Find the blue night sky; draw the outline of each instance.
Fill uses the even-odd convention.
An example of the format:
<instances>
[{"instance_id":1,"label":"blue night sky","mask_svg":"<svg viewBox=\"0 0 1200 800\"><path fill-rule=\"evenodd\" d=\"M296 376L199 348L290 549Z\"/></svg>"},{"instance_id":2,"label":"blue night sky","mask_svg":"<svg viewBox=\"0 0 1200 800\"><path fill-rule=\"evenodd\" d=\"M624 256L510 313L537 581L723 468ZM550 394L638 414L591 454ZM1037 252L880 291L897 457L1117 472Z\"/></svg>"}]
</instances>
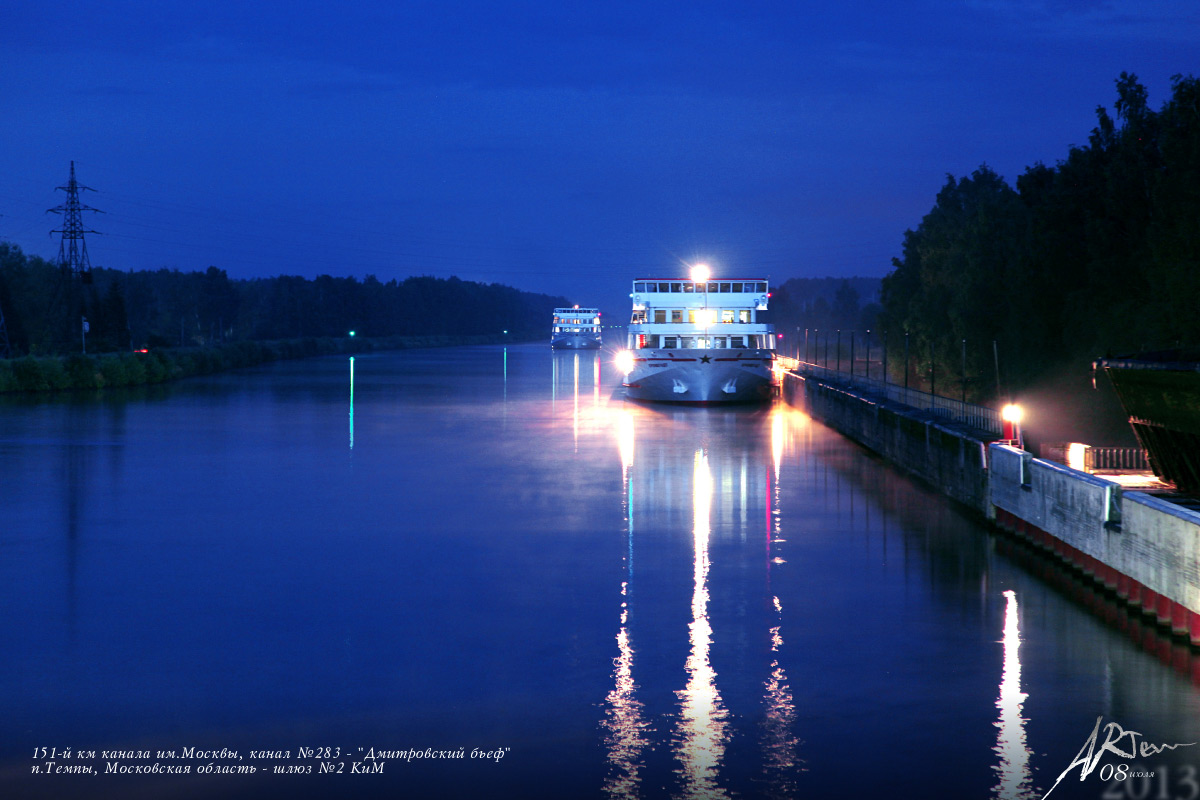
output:
<instances>
[{"instance_id":1,"label":"blue night sky","mask_svg":"<svg viewBox=\"0 0 1200 800\"><path fill-rule=\"evenodd\" d=\"M1137 73L1156 109L1167 99L1171 74L1194 74L1200 61L1200 5L1191 0L851 0L847 2L403 2L387 3L243 2L116 2L9 3L0 26L4 123L0 128L0 235L33 255L55 256L60 218L43 212L63 201L69 162L75 160L86 203L105 212L85 216L92 265L121 269L225 269L234 279L287 274L396 278L451 275L562 295L624 317L630 279L651 274L682 274L681 262L706 259L718 274L757 277L884 276L949 174L962 177L985 162L1011 182L1034 162L1054 163L1088 138L1098 105L1112 106L1119 72Z\"/></svg>"}]
</instances>

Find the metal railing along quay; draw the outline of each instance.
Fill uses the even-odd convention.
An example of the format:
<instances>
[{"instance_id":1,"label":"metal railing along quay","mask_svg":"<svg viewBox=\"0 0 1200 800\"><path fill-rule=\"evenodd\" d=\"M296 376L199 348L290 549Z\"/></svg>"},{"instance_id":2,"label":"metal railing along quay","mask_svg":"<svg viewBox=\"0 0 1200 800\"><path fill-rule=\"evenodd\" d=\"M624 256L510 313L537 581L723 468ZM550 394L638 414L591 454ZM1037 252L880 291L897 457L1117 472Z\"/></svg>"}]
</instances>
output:
<instances>
[{"instance_id":1,"label":"metal railing along quay","mask_svg":"<svg viewBox=\"0 0 1200 800\"><path fill-rule=\"evenodd\" d=\"M826 382L852 388L867 394L928 412L937 417L962 424L999 437L1003 432L1004 426L998 410L948 398L859 374L830 368L788 357L776 357L781 367L785 370Z\"/></svg>"}]
</instances>

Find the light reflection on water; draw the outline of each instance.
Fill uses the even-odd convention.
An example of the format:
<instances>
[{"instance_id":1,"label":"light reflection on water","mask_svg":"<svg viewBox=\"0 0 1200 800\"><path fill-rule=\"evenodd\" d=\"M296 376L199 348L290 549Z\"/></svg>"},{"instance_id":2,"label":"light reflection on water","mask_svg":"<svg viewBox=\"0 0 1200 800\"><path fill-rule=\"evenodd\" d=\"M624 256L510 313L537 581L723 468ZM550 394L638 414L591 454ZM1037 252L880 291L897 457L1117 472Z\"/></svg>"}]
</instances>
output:
<instances>
[{"instance_id":1,"label":"light reflection on water","mask_svg":"<svg viewBox=\"0 0 1200 800\"><path fill-rule=\"evenodd\" d=\"M1021 690L1020 633L1019 613L1016 592L1008 590L1003 593L1006 600L1003 637L1004 663L999 695L996 705L1000 713L997 723L998 735L995 751L999 759L996 769L1000 781L993 791L997 800L1022 800L1039 796L1031 788L1030 751L1026 740L1025 723L1022 707L1028 695Z\"/></svg>"},{"instance_id":2,"label":"light reflection on water","mask_svg":"<svg viewBox=\"0 0 1200 800\"><path fill-rule=\"evenodd\" d=\"M503 765L408 765L378 782L379 796L448 797L485 785L497 797L988 797L1025 800L1066 767L1100 713L1157 741L1195 741L1200 675L1195 655L1109 626L963 513L790 407L685 409L622 403L604 354L562 353L524 345L355 357L295 362L115 398L0 403L0 638L12 644L0 668L6 714L0 722L0 783L28 774L26 744L179 745L286 747L314 737L343 746L513 746ZM1054 795L1097 797L1106 788L1093 777Z\"/></svg>"},{"instance_id":3,"label":"light reflection on water","mask_svg":"<svg viewBox=\"0 0 1200 800\"><path fill-rule=\"evenodd\" d=\"M681 762L685 796L694 798L723 797L728 794L718 787L717 781L729 735L727 716L716 681L717 676L710 659L713 631L708 615L709 594L708 583L710 564L709 558L710 516L713 494L713 479L706 454L702 449L695 452L692 480L694 561L691 623L689 627L690 650L685 667L688 677L687 686L676 693L680 701L676 754Z\"/></svg>"},{"instance_id":4,"label":"light reflection on water","mask_svg":"<svg viewBox=\"0 0 1200 800\"><path fill-rule=\"evenodd\" d=\"M642 758L652 730L644 715L644 704L636 696L637 685L634 676L634 651L628 626L630 613L629 600L630 585L633 578L633 557L632 486L629 473L634 457L635 433L633 415L627 408L616 408L612 415L622 467L623 507L627 541L625 580L621 581L619 629L616 636L618 655L613 661L613 687L606 697L605 717L600 724L606 730L605 743L608 771L603 788L606 795L612 798L637 797L641 784Z\"/></svg>"},{"instance_id":5,"label":"light reflection on water","mask_svg":"<svg viewBox=\"0 0 1200 800\"><path fill-rule=\"evenodd\" d=\"M769 582L770 566L786 562L772 554L772 543L783 543L780 533L781 520L772 490L786 446L785 437L808 417L782 405L768 412L770 459L762 462L751 455L758 447L729 449L717 426L743 410L714 412L690 410L662 412L690 429L679 438L704 442L691 453L691 509L692 575L685 687L673 691L679 703L667 717L674 720L674 733L663 734L677 765L678 797L729 797L724 753L733 735L730 713L722 700L719 676L710 658L715 636L709 613L711 553L715 505L723 531L739 531L737 538L745 542L750 500L763 500L764 574ZM645 467L637 463L636 420L653 427L660 420L659 411L621 404L608 413L621 461L628 543L627 580L621 584L622 603L612 681L602 721L609 769L604 789L610 797L638 797L646 755L656 733L646 719L643 702L637 698L636 651L630 639L631 586L634 582L633 559L637 544L635 525L640 512L650 516L677 504L679 497L657 495L665 485L669 491L684 492L688 487L677 482L662 483L663 474L681 472L677 465L663 462L665 451L684 459L685 448L655 448L658 459ZM802 768L793 729L798 715L785 670L777 656L783 646L780 598L771 597L774 620L766 622L770 651L767 677L762 681L760 721L761 778L767 797L789 797L797 786L796 773ZM721 454L720 468L714 471L708 446Z\"/></svg>"}]
</instances>

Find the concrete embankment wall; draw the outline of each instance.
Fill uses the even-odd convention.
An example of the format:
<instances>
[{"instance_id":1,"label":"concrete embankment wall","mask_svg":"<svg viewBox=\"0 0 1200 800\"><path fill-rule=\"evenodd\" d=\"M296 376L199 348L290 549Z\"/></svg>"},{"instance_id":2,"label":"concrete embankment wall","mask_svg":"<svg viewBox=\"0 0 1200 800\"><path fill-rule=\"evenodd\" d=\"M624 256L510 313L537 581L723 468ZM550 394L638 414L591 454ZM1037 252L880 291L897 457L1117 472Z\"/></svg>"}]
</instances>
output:
<instances>
[{"instance_id":1,"label":"concrete embankment wall","mask_svg":"<svg viewBox=\"0 0 1200 800\"><path fill-rule=\"evenodd\" d=\"M987 490L986 443L944 420L905 406L870 397L836 385L798 376L788 373L783 386L784 395L790 404L803 408L830 427L888 459L902 469L941 491L948 496L990 518Z\"/></svg>"},{"instance_id":2,"label":"concrete embankment wall","mask_svg":"<svg viewBox=\"0 0 1200 800\"><path fill-rule=\"evenodd\" d=\"M1124 491L1118 483L1036 458L1026 451L980 438L978 434L915 409L880 401L845 388L788 373L782 390L786 399L844 435L865 446L1004 529L1049 552L1176 635L1200 648L1200 514L1143 492Z\"/></svg>"}]
</instances>

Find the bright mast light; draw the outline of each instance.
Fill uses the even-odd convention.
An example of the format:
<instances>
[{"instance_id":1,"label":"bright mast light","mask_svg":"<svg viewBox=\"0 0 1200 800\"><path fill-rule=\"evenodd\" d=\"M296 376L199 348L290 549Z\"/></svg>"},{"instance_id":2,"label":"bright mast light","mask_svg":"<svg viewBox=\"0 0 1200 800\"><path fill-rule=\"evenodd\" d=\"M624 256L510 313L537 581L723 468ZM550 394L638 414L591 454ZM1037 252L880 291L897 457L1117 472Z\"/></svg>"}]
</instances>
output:
<instances>
[{"instance_id":1,"label":"bright mast light","mask_svg":"<svg viewBox=\"0 0 1200 800\"><path fill-rule=\"evenodd\" d=\"M693 266L691 270L691 279L696 283L706 283L712 273L706 264L701 263Z\"/></svg>"},{"instance_id":2,"label":"bright mast light","mask_svg":"<svg viewBox=\"0 0 1200 800\"><path fill-rule=\"evenodd\" d=\"M1004 406L1001 412L1001 417L1003 421L1018 424L1022 421L1023 415L1023 410L1020 406L1013 404L1009 404Z\"/></svg>"}]
</instances>

